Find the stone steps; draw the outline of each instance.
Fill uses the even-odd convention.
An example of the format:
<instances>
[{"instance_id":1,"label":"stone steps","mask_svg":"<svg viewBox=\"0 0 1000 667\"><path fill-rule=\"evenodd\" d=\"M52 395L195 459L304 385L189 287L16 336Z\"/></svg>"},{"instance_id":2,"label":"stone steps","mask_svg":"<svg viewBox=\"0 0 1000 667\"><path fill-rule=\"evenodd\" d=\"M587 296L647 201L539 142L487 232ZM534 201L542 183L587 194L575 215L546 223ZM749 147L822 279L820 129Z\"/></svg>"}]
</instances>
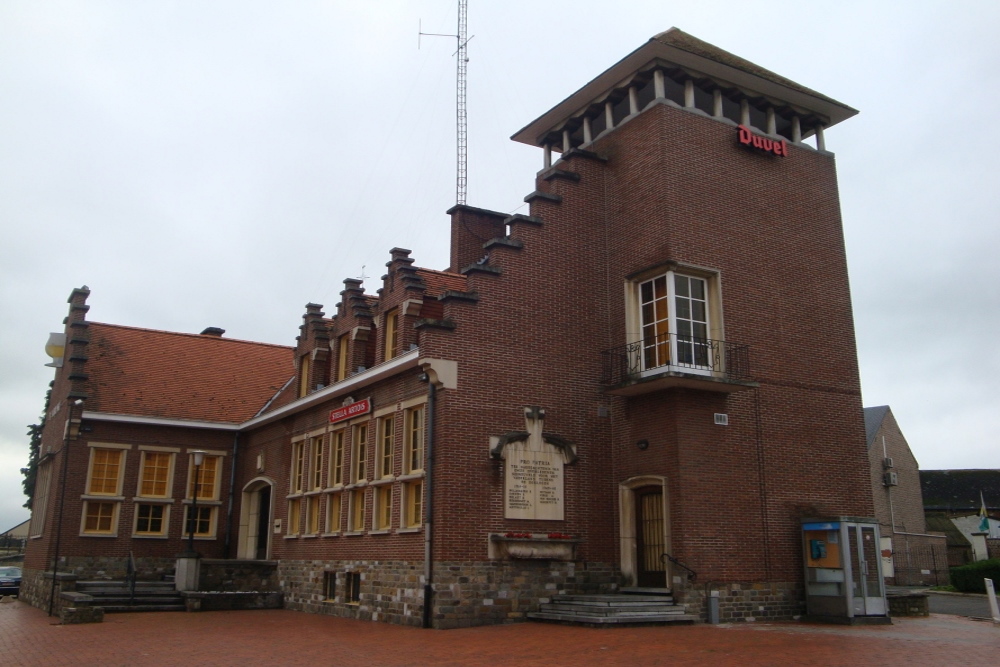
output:
<instances>
[{"instance_id":1,"label":"stone steps","mask_svg":"<svg viewBox=\"0 0 1000 667\"><path fill-rule=\"evenodd\" d=\"M636 593L597 595L558 595L553 597L551 602L540 605L538 612L530 612L526 616L533 620L583 625L597 625L690 623L698 621L698 616L687 614L684 607L675 604L673 598L668 593L662 592L658 594L646 594Z\"/></svg>"},{"instance_id":2,"label":"stone steps","mask_svg":"<svg viewBox=\"0 0 1000 667\"><path fill-rule=\"evenodd\" d=\"M102 607L106 613L153 611L183 611L187 608L182 598L176 590L173 582L165 581L145 581L135 582L134 595L125 581L77 581L76 592L89 595L93 598L92 605Z\"/></svg>"}]
</instances>

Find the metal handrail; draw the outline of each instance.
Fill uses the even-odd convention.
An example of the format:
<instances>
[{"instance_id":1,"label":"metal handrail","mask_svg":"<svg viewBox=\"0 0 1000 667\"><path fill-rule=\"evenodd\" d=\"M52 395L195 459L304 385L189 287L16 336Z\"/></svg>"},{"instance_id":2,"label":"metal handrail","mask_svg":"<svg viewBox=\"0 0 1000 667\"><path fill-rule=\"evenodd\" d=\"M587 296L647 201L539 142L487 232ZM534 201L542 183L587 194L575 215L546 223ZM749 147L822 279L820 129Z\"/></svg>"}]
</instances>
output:
<instances>
[{"instance_id":1,"label":"metal handrail","mask_svg":"<svg viewBox=\"0 0 1000 667\"><path fill-rule=\"evenodd\" d=\"M678 559L665 552L661 556L661 561L667 560L671 563L680 567L687 571L687 577L690 582L695 582L697 578L697 573L692 569Z\"/></svg>"},{"instance_id":2,"label":"metal handrail","mask_svg":"<svg viewBox=\"0 0 1000 667\"><path fill-rule=\"evenodd\" d=\"M601 384L612 386L640 378L645 372L660 370L704 374L738 380L750 380L749 346L725 341L671 333L666 333L607 349L602 352L602 369Z\"/></svg>"}]
</instances>

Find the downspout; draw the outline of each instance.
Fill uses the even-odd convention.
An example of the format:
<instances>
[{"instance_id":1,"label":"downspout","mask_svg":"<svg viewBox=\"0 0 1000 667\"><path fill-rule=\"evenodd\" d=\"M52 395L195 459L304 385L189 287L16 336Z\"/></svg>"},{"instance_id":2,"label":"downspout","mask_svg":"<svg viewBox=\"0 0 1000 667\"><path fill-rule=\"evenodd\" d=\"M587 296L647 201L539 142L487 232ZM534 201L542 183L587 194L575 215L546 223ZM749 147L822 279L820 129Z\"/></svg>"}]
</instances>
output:
<instances>
[{"instance_id":1,"label":"downspout","mask_svg":"<svg viewBox=\"0 0 1000 667\"><path fill-rule=\"evenodd\" d=\"M224 554L227 559L231 557L230 547L231 543L232 519L237 465L239 433L234 434L232 451L233 450L231 467L230 486L228 496L227 514L224 539Z\"/></svg>"},{"instance_id":2,"label":"downspout","mask_svg":"<svg viewBox=\"0 0 1000 667\"><path fill-rule=\"evenodd\" d=\"M55 592L56 585L64 510L67 476L70 435L73 427L73 409L83 403L82 399L77 399L69 402L62 449L63 463L61 474L59 503L58 510L58 518L56 522L56 533L52 571L52 580L48 612L49 617L53 615Z\"/></svg>"},{"instance_id":3,"label":"downspout","mask_svg":"<svg viewBox=\"0 0 1000 667\"><path fill-rule=\"evenodd\" d=\"M434 430L435 420L436 386L426 372L419 377L429 384L427 405L425 481L424 485L425 501L424 544L424 577L425 581L423 599L423 628L432 628L433 585L432 536L433 514L433 476L434 454Z\"/></svg>"}]
</instances>

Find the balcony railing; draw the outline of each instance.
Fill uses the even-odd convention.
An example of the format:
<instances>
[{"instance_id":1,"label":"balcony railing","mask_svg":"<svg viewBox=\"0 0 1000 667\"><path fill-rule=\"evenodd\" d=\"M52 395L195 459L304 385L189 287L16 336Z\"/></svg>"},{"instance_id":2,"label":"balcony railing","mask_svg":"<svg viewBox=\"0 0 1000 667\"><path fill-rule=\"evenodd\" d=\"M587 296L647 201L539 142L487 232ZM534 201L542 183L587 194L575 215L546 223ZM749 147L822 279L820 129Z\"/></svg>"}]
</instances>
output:
<instances>
[{"instance_id":1,"label":"balcony railing","mask_svg":"<svg viewBox=\"0 0 1000 667\"><path fill-rule=\"evenodd\" d=\"M749 346L729 342L669 333L612 348L602 352L602 370L601 385L614 386L670 372L704 376L724 380L750 381Z\"/></svg>"}]
</instances>

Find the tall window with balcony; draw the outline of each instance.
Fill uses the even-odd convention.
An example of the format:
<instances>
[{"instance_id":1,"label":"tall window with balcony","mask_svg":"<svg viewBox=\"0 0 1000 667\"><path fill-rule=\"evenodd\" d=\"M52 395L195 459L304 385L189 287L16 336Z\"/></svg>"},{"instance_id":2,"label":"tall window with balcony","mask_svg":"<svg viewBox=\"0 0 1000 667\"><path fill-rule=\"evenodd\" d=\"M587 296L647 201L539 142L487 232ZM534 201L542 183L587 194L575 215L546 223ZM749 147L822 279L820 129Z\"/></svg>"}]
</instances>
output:
<instances>
[{"instance_id":1,"label":"tall window with balcony","mask_svg":"<svg viewBox=\"0 0 1000 667\"><path fill-rule=\"evenodd\" d=\"M647 372L669 366L679 367L687 372L707 373L712 370L707 281L702 278L669 272L641 283L639 287L642 346L642 371Z\"/></svg>"}]
</instances>

